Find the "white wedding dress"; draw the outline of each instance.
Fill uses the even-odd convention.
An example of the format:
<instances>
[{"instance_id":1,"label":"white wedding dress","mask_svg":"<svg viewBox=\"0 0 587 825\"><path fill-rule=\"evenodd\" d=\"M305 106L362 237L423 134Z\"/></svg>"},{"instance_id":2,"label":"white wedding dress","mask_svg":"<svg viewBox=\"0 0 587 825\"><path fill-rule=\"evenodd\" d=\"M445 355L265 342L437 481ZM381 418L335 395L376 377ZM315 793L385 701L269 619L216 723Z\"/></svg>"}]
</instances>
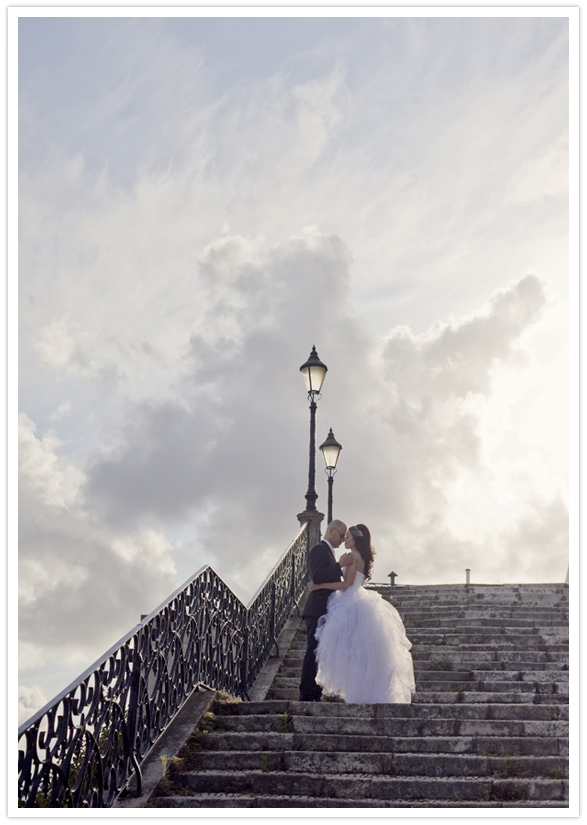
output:
<instances>
[{"instance_id":1,"label":"white wedding dress","mask_svg":"<svg viewBox=\"0 0 587 825\"><path fill-rule=\"evenodd\" d=\"M335 694L348 703L410 703L415 687L413 664L410 652L411 644L407 638L402 620L396 609L376 592L363 587L365 576L357 571L353 585L344 591L334 591L328 600L327 613L319 619L316 635L317 642L316 657L318 667L316 680L326 694Z\"/></svg>"}]
</instances>

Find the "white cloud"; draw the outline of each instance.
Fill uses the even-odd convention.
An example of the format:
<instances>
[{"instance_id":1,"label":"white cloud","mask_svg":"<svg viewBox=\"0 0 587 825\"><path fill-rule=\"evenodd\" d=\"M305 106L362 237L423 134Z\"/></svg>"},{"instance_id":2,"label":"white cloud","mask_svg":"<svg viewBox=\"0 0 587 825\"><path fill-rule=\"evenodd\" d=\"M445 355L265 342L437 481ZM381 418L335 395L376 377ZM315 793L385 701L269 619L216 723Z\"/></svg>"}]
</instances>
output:
<instances>
[{"instance_id":1,"label":"white cloud","mask_svg":"<svg viewBox=\"0 0 587 825\"><path fill-rule=\"evenodd\" d=\"M82 501L84 474L75 465L59 456L60 441L51 433L46 433L40 439L35 435L36 425L25 413L19 413L19 469L21 484L28 486L40 497L44 504L59 508L69 509Z\"/></svg>"},{"instance_id":2,"label":"white cloud","mask_svg":"<svg viewBox=\"0 0 587 825\"><path fill-rule=\"evenodd\" d=\"M72 405L70 401L63 401L57 408L50 416L50 421L58 421L71 414L72 412Z\"/></svg>"},{"instance_id":3,"label":"white cloud","mask_svg":"<svg viewBox=\"0 0 587 825\"><path fill-rule=\"evenodd\" d=\"M46 704L47 698L40 687L35 685L31 687L19 686L18 693L18 724L20 725L26 721L38 710Z\"/></svg>"},{"instance_id":4,"label":"white cloud","mask_svg":"<svg viewBox=\"0 0 587 825\"><path fill-rule=\"evenodd\" d=\"M172 582L176 572L170 553L172 545L161 535L152 530L145 530L136 535L116 537L112 542L112 550L126 563L137 563L157 570L159 574L164 576Z\"/></svg>"},{"instance_id":5,"label":"white cloud","mask_svg":"<svg viewBox=\"0 0 587 825\"><path fill-rule=\"evenodd\" d=\"M519 346L518 340L527 327L539 319L547 303L545 286L536 276L528 275L521 280L494 294L486 311L456 323L438 323L428 331L415 337L409 328L401 327L388 335L384 351L388 377L397 382L407 399L423 399L429 395L436 398L463 397L468 393L489 393L494 365L512 363L524 366L527 362L526 352Z\"/></svg>"},{"instance_id":6,"label":"white cloud","mask_svg":"<svg viewBox=\"0 0 587 825\"><path fill-rule=\"evenodd\" d=\"M36 346L41 358L45 363L60 366L68 365L74 354L76 347L75 340L71 331L71 313L67 313L40 330Z\"/></svg>"}]
</instances>

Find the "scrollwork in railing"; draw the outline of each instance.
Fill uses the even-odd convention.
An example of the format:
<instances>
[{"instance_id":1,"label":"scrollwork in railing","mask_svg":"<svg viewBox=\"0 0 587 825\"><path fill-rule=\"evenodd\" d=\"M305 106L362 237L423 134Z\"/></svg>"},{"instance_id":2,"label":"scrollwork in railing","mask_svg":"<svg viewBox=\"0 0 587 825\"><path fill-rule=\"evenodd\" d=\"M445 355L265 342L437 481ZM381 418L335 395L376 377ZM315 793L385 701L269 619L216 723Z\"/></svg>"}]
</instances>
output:
<instances>
[{"instance_id":1,"label":"scrollwork in railing","mask_svg":"<svg viewBox=\"0 0 587 825\"><path fill-rule=\"evenodd\" d=\"M210 567L203 568L49 704L19 728L19 805L27 807L109 807L134 776L140 792L141 763L192 693L201 685L245 698L305 589L308 537L306 524L246 608Z\"/></svg>"}]
</instances>

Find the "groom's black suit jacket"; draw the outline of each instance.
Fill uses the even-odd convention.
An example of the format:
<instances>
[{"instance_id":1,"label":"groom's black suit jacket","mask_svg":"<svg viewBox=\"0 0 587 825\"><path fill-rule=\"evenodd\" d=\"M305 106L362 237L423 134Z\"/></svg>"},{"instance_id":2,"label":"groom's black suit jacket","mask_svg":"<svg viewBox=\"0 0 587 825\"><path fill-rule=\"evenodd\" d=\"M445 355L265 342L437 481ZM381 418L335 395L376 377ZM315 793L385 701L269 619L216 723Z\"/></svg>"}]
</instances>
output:
<instances>
[{"instance_id":1,"label":"groom's black suit jacket","mask_svg":"<svg viewBox=\"0 0 587 825\"><path fill-rule=\"evenodd\" d=\"M310 550L308 565L309 578L316 584L322 584L326 582L337 582L341 580L342 571L326 541L322 541ZM318 617L326 613L327 601L333 591L328 589L319 589L310 592L304 607L302 617Z\"/></svg>"}]
</instances>

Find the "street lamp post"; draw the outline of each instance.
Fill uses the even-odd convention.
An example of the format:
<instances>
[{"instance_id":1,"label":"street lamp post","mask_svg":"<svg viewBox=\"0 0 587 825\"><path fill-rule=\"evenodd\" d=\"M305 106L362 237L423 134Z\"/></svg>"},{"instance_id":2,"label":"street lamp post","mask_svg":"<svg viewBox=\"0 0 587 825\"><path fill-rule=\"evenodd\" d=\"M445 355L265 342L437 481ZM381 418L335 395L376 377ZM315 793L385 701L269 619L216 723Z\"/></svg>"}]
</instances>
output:
<instances>
[{"instance_id":1,"label":"street lamp post","mask_svg":"<svg viewBox=\"0 0 587 825\"><path fill-rule=\"evenodd\" d=\"M310 439L308 489L306 495L306 512L317 512L316 504L317 494L315 488L315 439L316 417L316 398L320 398L320 391L328 368L319 359L314 345L308 360L300 367L306 386L310 403Z\"/></svg>"},{"instance_id":2,"label":"street lamp post","mask_svg":"<svg viewBox=\"0 0 587 825\"><path fill-rule=\"evenodd\" d=\"M342 449L342 445L335 439L332 428L330 428L329 433L326 439L320 447L325 463L325 471L328 475L328 523L332 523L333 480L333 476L336 472L336 467L339 455Z\"/></svg>"}]
</instances>

